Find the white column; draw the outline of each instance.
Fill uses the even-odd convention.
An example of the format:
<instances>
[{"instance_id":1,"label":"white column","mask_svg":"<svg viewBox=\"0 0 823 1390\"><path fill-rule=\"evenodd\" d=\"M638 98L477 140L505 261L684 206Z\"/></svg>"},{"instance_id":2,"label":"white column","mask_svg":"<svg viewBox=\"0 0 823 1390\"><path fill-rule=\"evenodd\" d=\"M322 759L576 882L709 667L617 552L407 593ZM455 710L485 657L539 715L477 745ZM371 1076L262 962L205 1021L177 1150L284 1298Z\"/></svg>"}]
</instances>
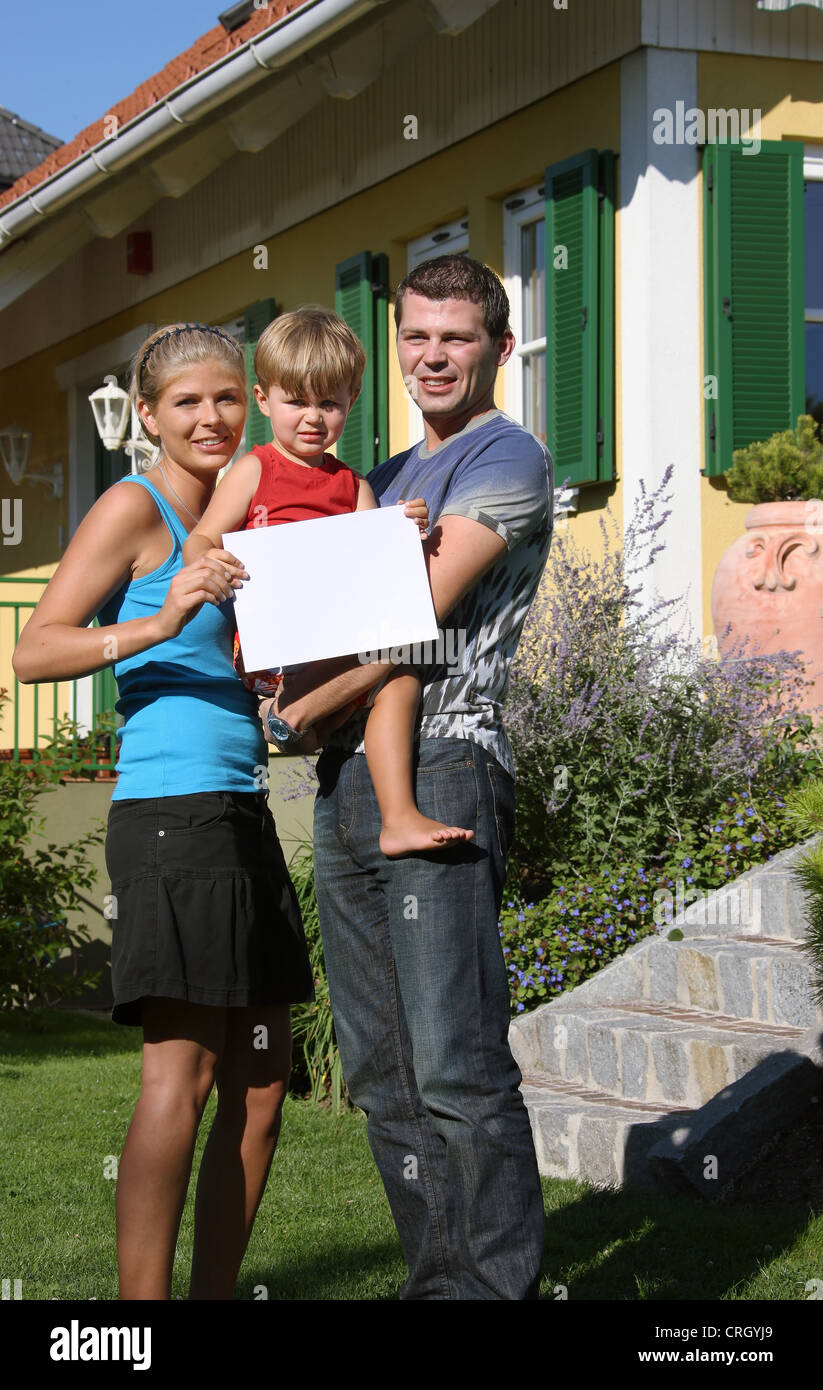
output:
<instances>
[{"instance_id":1,"label":"white column","mask_svg":"<svg viewBox=\"0 0 823 1390\"><path fill-rule=\"evenodd\" d=\"M701 385L700 380L699 308L702 289L699 272L698 151L694 144L655 144L653 112L661 107L675 111L675 101L683 100L686 110L697 105L697 54L647 47L621 61L620 200L620 318L617 328L621 350L622 456L624 524L632 515L641 480L649 491L659 482L668 464L675 466L670 485L672 515L660 535L665 547L646 576L649 595L655 590L667 598L685 595L694 637L699 640L702 628L702 596L700 486Z\"/></svg>"}]
</instances>

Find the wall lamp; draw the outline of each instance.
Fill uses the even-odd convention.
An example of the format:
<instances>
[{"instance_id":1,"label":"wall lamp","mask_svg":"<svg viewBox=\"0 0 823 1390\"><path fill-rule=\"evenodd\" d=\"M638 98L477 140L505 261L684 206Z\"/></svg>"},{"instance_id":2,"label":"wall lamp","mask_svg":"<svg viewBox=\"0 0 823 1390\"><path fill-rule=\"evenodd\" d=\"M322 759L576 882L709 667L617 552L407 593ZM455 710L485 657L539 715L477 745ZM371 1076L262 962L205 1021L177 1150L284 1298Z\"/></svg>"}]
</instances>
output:
<instances>
[{"instance_id":1,"label":"wall lamp","mask_svg":"<svg viewBox=\"0 0 823 1390\"><path fill-rule=\"evenodd\" d=\"M32 433L16 424L0 429L0 454L7 472L14 485L18 486L24 478L31 483L44 483L52 489L52 496L56 499L63 498L63 465L55 462L50 471L39 474L28 474L27 470L32 440Z\"/></svg>"}]
</instances>

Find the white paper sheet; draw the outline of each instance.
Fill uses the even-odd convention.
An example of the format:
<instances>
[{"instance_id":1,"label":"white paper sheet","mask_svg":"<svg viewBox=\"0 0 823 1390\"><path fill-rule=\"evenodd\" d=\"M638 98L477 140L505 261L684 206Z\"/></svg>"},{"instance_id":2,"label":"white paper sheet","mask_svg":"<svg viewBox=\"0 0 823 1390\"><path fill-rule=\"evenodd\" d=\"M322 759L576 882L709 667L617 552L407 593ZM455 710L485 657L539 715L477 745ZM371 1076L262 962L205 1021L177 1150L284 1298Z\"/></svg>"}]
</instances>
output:
<instances>
[{"instance_id":1,"label":"white paper sheet","mask_svg":"<svg viewBox=\"0 0 823 1390\"><path fill-rule=\"evenodd\" d=\"M437 626L418 528L398 504L373 510L224 534L223 546L241 561L251 577L236 591L235 608L246 672L437 639Z\"/></svg>"}]
</instances>

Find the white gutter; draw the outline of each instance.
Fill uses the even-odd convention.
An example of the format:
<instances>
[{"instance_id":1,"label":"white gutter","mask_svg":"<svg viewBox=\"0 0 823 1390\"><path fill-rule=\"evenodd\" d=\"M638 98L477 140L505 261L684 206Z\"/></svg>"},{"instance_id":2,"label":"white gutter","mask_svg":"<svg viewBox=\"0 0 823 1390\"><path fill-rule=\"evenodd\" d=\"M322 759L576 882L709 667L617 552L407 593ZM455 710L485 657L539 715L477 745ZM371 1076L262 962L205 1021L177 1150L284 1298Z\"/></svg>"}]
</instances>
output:
<instances>
[{"instance_id":1,"label":"white gutter","mask_svg":"<svg viewBox=\"0 0 823 1390\"><path fill-rule=\"evenodd\" d=\"M271 30L265 31L174 90L171 94L119 129L117 135L102 142L0 211L0 247L4 247L56 211L148 153L183 126L192 125L227 100L264 79L265 73L279 71L306 51L387 0L309 0L301 9L276 21Z\"/></svg>"}]
</instances>

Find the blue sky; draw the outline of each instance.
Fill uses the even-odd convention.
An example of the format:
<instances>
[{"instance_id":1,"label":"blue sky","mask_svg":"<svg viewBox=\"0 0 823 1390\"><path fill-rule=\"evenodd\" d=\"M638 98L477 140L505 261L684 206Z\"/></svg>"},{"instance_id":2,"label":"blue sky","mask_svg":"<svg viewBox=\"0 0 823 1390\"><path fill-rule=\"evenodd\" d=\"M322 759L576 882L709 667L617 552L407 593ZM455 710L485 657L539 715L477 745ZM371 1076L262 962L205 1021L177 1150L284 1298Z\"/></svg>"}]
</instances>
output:
<instances>
[{"instance_id":1,"label":"blue sky","mask_svg":"<svg viewBox=\"0 0 823 1390\"><path fill-rule=\"evenodd\" d=\"M230 6L233 0L2 0L0 7L0 104L66 142L217 23L217 14Z\"/></svg>"}]
</instances>

